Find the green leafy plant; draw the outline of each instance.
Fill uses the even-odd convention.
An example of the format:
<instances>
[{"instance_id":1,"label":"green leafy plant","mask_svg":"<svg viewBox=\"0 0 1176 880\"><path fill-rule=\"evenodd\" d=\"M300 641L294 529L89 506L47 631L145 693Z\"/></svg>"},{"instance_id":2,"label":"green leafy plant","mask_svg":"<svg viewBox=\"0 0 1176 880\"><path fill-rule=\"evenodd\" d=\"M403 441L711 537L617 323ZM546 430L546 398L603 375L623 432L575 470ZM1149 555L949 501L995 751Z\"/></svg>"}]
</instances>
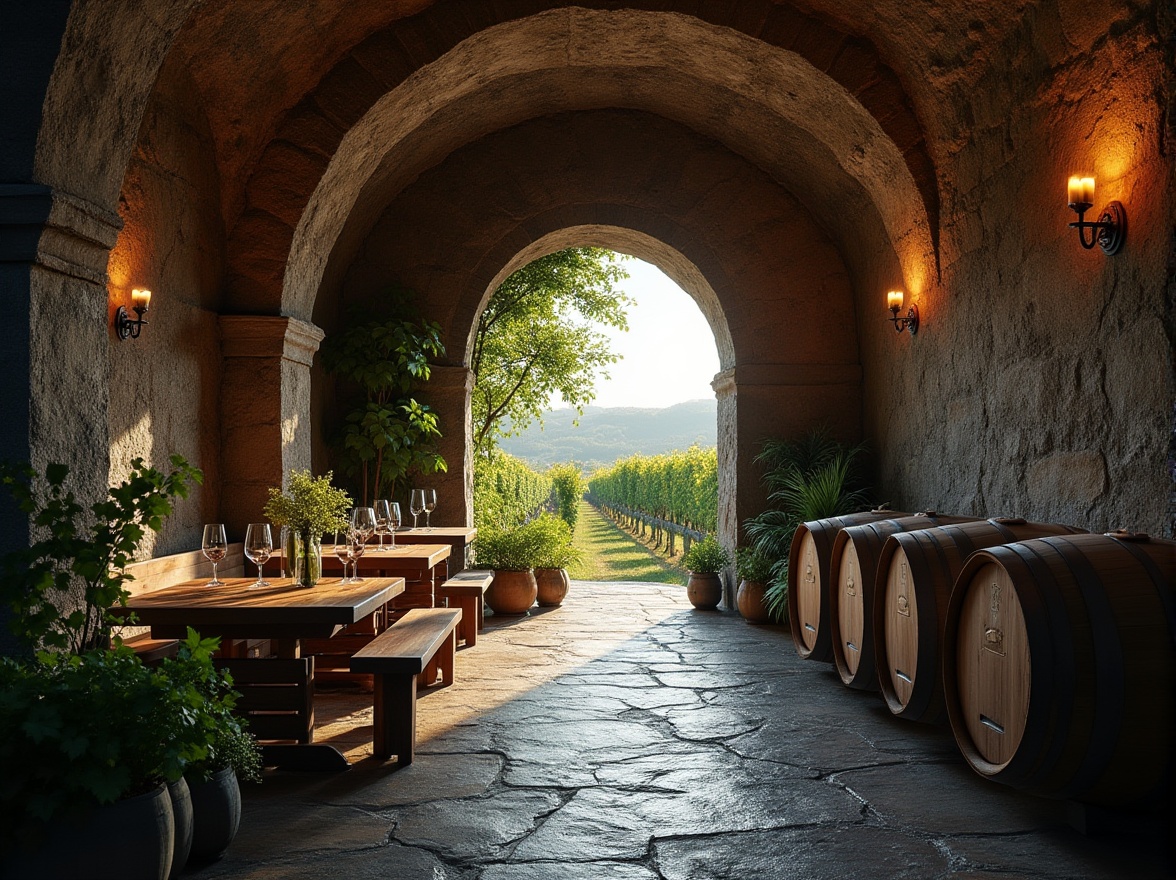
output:
<instances>
[{"instance_id":1,"label":"green leafy plant","mask_svg":"<svg viewBox=\"0 0 1176 880\"><path fill-rule=\"evenodd\" d=\"M47 821L149 791L164 781L176 781L189 766L210 758L216 718L231 709L232 695L226 690L213 699L195 687L192 679L217 674L207 653L183 655L156 668L146 667L129 647L118 645L113 650L97 649L78 655L40 651L31 662L0 658L0 817L0 846L36 833Z\"/></svg>"},{"instance_id":2,"label":"green leafy plant","mask_svg":"<svg viewBox=\"0 0 1176 880\"><path fill-rule=\"evenodd\" d=\"M431 377L430 359L445 355L439 324L412 319L409 291L395 290L386 298L397 315L372 321L366 313L351 313L346 329L325 339L322 351L323 367L351 385L353 397L362 396L362 401L347 413L339 442L343 472L360 480L360 497L369 503L376 497L395 497L397 483L413 470L423 474L447 470L445 459L435 452L434 441L441 436L435 412L414 398L414 393Z\"/></svg>"},{"instance_id":3,"label":"green leafy plant","mask_svg":"<svg viewBox=\"0 0 1176 880\"><path fill-rule=\"evenodd\" d=\"M545 513L520 528L533 536L538 548L534 563L534 568L564 568L581 560L584 555L572 545L572 530L564 519L549 513Z\"/></svg>"},{"instance_id":4,"label":"green leafy plant","mask_svg":"<svg viewBox=\"0 0 1176 880\"><path fill-rule=\"evenodd\" d=\"M740 579L763 584L767 584L771 579L774 560L754 546L743 546L736 549L735 563L737 572Z\"/></svg>"},{"instance_id":5,"label":"green leafy plant","mask_svg":"<svg viewBox=\"0 0 1176 880\"><path fill-rule=\"evenodd\" d=\"M708 535L701 540L692 543L690 547L682 556L681 564L689 571L696 574L716 574L731 564L731 556L728 550L720 544L713 535Z\"/></svg>"},{"instance_id":6,"label":"green leafy plant","mask_svg":"<svg viewBox=\"0 0 1176 880\"><path fill-rule=\"evenodd\" d=\"M547 471L552 483L552 489L557 505L559 516L566 522L570 529L574 530L578 519L579 505L587 486L578 468L570 463L554 465Z\"/></svg>"},{"instance_id":7,"label":"green leafy plant","mask_svg":"<svg viewBox=\"0 0 1176 880\"><path fill-rule=\"evenodd\" d=\"M511 528L480 533L475 544L475 557L477 565L495 570L527 570L534 567L542 552L541 533L524 525Z\"/></svg>"},{"instance_id":8,"label":"green leafy plant","mask_svg":"<svg viewBox=\"0 0 1176 880\"><path fill-rule=\"evenodd\" d=\"M165 474L134 458L128 478L109 490L107 499L92 505L88 510L90 526L81 525L85 511L67 487L68 466L49 463L42 481L29 466L5 466L0 472L0 481L7 487L20 509L28 515L38 538L28 548L9 552L0 563L0 601L12 609L11 627L18 640L28 649L45 648L78 654L95 647L105 647L112 626L122 622L108 613L115 604L125 605L128 594L124 583L134 578L124 572L147 529L159 532L163 519L173 511L173 499L187 497L190 483L203 483L203 474L176 454L170 460L173 470Z\"/></svg>"},{"instance_id":9,"label":"green leafy plant","mask_svg":"<svg viewBox=\"0 0 1176 880\"><path fill-rule=\"evenodd\" d=\"M290 472L286 494L274 486L269 489L269 499L264 508L264 514L274 525L285 526L298 533L306 540L317 538L328 532L346 528L348 524L347 515L353 505L351 497L347 492L332 485L333 472L328 471L325 475L316 478L307 470Z\"/></svg>"},{"instance_id":10,"label":"green leafy plant","mask_svg":"<svg viewBox=\"0 0 1176 880\"><path fill-rule=\"evenodd\" d=\"M744 531L756 550L773 561L764 601L775 622L786 622L788 610L788 559L795 530L802 522L850 513L868 506L864 476L859 469L865 446L846 446L833 439L825 431L814 431L794 440L773 439L765 442L756 461L765 466L763 483L769 490L769 509L744 522Z\"/></svg>"},{"instance_id":11,"label":"green leafy plant","mask_svg":"<svg viewBox=\"0 0 1176 880\"><path fill-rule=\"evenodd\" d=\"M520 459L494 449L489 452L477 454L474 465L473 486L474 523L480 535L515 527L529 520L549 500L552 485L550 476L536 472Z\"/></svg>"}]
</instances>

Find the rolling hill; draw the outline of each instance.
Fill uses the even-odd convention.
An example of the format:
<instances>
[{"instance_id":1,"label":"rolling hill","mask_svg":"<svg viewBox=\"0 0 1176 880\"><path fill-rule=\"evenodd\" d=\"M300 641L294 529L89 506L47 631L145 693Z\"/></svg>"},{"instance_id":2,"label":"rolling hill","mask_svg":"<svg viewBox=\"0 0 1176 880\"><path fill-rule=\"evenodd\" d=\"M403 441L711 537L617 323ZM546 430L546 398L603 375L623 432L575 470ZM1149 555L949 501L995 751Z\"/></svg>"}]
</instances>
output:
<instances>
[{"instance_id":1,"label":"rolling hill","mask_svg":"<svg viewBox=\"0 0 1176 880\"><path fill-rule=\"evenodd\" d=\"M716 400L706 399L690 401L664 408L604 407L587 407L577 426L573 422L577 416L573 409L557 410L546 414L543 429L536 422L518 436L505 439L499 444L503 450L522 459L538 470L556 463L569 461L580 463L587 473L634 454L654 454L687 448L692 445L713 446L716 442Z\"/></svg>"}]
</instances>

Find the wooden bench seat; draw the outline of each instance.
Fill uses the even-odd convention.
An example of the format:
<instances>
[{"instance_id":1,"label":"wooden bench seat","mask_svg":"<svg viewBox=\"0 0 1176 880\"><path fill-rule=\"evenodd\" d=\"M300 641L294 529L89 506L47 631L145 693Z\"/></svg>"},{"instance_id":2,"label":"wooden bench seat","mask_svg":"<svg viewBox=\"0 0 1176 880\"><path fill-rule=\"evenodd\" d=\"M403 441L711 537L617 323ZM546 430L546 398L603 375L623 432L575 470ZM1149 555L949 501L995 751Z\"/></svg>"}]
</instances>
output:
<instances>
[{"instance_id":1,"label":"wooden bench seat","mask_svg":"<svg viewBox=\"0 0 1176 880\"><path fill-rule=\"evenodd\" d=\"M484 628L484 595L493 578L493 572L488 570L466 570L448 579L437 590L438 599L444 601L448 608L461 608L463 615L458 631L458 637L468 648L476 645L478 632Z\"/></svg>"},{"instance_id":2,"label":"wooden bench seat","mask_svg":"<svg viewBox=\"0 0 1176 880\"><path fill-rule=\"evenodd\" d=\"M463 616L462 608L415 608L407 611L403 617L351 657L350 671L373 675L373 750L375 757L385 760L395 754L400 765L413 762L415 747L416 699L419 679L425 686L434 683L438 669L444 684L453 682L456 629Z\"/></svg>"}]
</instances>

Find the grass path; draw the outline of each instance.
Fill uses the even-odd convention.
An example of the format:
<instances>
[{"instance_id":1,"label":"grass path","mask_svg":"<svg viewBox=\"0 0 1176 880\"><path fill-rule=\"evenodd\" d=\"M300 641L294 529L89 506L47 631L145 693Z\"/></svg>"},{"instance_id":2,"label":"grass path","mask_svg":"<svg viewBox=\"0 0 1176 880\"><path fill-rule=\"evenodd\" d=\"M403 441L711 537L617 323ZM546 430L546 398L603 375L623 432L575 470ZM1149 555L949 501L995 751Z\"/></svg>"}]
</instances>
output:
<instances>
[{"instance_id":1,"label":"grass path","mask_svg":"<svg viewBox=\"0 0 1176 880\"><path fill-rule=\"evenodd\" d=\"M619 527L586 502L582 501L573 540L574 546L584 553L583 561L568 568L570 576L577 579L596 581L629 581L686 584L687 575L685 571L670 564Z\"/></svg>"}]
</instances>

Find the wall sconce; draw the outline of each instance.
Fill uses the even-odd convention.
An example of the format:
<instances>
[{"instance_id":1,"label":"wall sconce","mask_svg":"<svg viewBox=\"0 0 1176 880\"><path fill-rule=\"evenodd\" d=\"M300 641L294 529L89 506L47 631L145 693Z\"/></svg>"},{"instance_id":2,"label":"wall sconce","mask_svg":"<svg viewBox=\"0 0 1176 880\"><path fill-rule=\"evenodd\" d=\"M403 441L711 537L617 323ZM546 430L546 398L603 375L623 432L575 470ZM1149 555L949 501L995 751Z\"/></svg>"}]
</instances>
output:
<instances>
[{"instance_id":1,"label":"wall sconce","mask_svg":"<svg viewBox=\"0 0 1176 880\"><path fill-rule=\"evenodd\" d=\"M1078 229L1080 242L1083 248L1092 249L1096 243L1107 256L1115 255L1121 248L1126 235L1126 213L1120 201L1111 201L1102 212L1097 221L1084 221L1084 213L1094 205L1095 178L1091 177L1070 176L1068 183L1068 204L1078 215L1078 221L1067 224L1072 228ZM1085 230L1091 230L1089 242Z\"/></svg>"},{"instance_id":2,"label":"wall sconce","mask_svg":"<svg viewBox=\"0 0 1176 880\"><path fill-rule=\"evenodd\" d=\"M890 321L894 323L896 331L900 333L905 329L913 336L917 333L919 322L919 316L917 306L912 304L909 308L906 316L900 318L898 314L903 304L904 295L903 291L888 291L887 296L888 309L891 313Z\"/></svg>"},{"instance_id":3,"label":"wall sconce","mask_svg":"<svg viewBox=\"0 0 1176 880\"><path fill-rule=\"evenodd\" d=\"M131 319L125 307L121 306L116 310L115 321L116 331L119 338L123 340L130 338L138 338L143 325L148 323L143 316L148 311L152 294L150 290L133 289L132 294L132 310L137 314L137 319Z\"/></svg>"}]
</instances>

